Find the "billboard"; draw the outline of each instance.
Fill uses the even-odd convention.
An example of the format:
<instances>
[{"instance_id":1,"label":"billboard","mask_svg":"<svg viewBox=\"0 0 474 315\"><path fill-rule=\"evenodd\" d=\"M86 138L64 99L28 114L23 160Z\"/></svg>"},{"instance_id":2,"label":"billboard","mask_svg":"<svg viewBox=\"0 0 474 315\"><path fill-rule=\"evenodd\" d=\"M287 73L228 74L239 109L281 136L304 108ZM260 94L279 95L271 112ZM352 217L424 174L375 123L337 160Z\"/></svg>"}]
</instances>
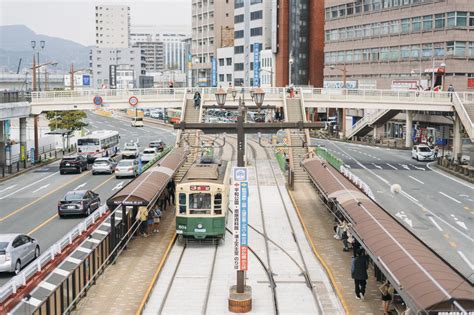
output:
<instances>
[{"instance_id":1,"label":"billboard","mask_svg":"<svg viewBox=\"0 0 474 315\"><path fill-rule=\"evenodd\" d=\"M233 227L233 239L232 244L234 256L234 269L239 270L248 270L248 197L249 193L248 189L247 172L247 168L243 167L234 167L233 170L232 199L233 211L233 219L232 223Z\"/></svg>"},{"instance_id":2,"label":"billboard","mask_svg":"<svg viewBox=\"0 0 474 315\"><path fill-rule=\"evenodd\" d=\"M216 87L217 85L217 59L215 57L211 57L211 64L212 68L211 77L211 85L212 87Z\"/></svg>"},{"instance_id":3,"label":"billboard","mask_svg":"<svg viewBox=\"0 0 474 315\"><path fill-rule=\"evenodd\" d=\"M254 87L258 87L260 84L259 80L260 64L260 44L258 43L254 43L253 46L254 57L253 66L254 75L253 84Z\"/></svg>"},{"instance_id":4,"label":"billboard","mask_svg":"<svg viewBox=\"0 0 474 315\"><path fill-rule=\"evenodd\" d=\"M109 88L112 89L116 89L117 87L117 65L109 65Z\"/></svg>"}]
</instances>

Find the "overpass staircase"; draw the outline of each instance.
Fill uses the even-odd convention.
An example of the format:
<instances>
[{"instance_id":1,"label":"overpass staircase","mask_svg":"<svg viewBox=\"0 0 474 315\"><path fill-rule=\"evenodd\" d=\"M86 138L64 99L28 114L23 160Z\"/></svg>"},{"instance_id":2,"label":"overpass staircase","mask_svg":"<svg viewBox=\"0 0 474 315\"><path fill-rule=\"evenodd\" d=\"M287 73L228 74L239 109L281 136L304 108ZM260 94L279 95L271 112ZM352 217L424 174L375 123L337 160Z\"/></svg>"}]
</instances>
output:
<instances>
[{"instance_id":1,"label":"overpass staircase","mask_svg":"<svg viewBox=\"0 0 474 315\"><path fill-rule=\"evenodd\" d=\"M294 182L310 182L309 178L305 170L302 166L301 163L305 158L307 154L307 148L303 147L304 142L309 143L309 134L303 130L295 130L289 129L287 132L289 151L290 168L294 173ZM306 116L304 113L303 100L300 98L289 98L284 101L286 122L292 122L305 121Z\"/></svg>"},{"instance_id":2,"label":"overpass staircase","mask_svg":"<svg viewBox=\"0 0 474 315\"><path fill-rule=\"evenodd\" d=\"M452 98L454 107L457 115L459 117L462 124L471 141L474 142L474 94L470 93L454 93Z\"/></svg>"},{"instance_id":3,"label":"overpass staircase","mask_svg":"<svg viewBox=\"0 0 474 315\"><path fill-rule=\"evenodd\" d=\"M401 112L401 110L384 109L386 110L381 110L370 115L365 116L354 125L347 135L348 139L355 137L361 137L365 136L374 129L375 126L384 124Z\"/></svg>"},{"instance_id":4,"label":"overpass staircase","mask_svg":"<svg viewBox=\"0 0 474 315\"><path fill-rule=\"evenodd\" d=\"M178 171L175 178L175 182L180 182L186 173L194 162L197 156L199 151L197 147L199 144L200 130L185 130L183 131L179 130L177 134L176 146L179 147L188 149L189 154L187 154L186 160ZM181 115L181 120L190 123L197 123L201 121L202 113L202 106L197 111L194 107L194 103L192 99L186 99L185 102L184 110Z\"/></svg>"}]
</instances>

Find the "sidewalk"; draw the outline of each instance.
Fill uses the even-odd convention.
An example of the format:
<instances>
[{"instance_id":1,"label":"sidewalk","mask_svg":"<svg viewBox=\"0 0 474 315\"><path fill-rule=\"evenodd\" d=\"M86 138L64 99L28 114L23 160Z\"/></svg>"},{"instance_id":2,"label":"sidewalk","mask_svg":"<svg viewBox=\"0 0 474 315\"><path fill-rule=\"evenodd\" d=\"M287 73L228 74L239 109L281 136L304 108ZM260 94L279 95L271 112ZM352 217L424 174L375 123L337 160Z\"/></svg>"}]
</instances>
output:
<instances>
[{"instance_id":1,"label":"sidewalk","mask_svg":"<svg viewBox=\"0 0 474 315\"><path fill-rule=\"evenodd\" d=\"M175 233L175 227L173 207L169 206L167 210L163 212L159 234L153 234L146 238L138 236L129 243L128 247L120 256L114 265L109 265L98 279L95 285L91 287L86 296L79 303L77 307L72 313L88 315L95 314L135 314L152 280L154 274L169 244Z\"/></svg>"},{"instance_id":2,"label":"sidewalk","mask_svg":"<svg viewBox=\"0 0 474 315\"><path fill-rule=\"evenodd\" d=\"M376 281L372 267L368 271L369 277L364 301L355 299L354 283L351 277L350 269L351 264L352 250L348 252L343 252L343 246L342 241L333 238L334 231L333 230L334 218L321 201L318 196L315 188L309 183L297 183L294 190L290 192L301 213L302 218L306 226L311 239L317 250L331 270L335 279L337 285L351 314L358 314L362 315L379 314L383 313L381 306L381 295L378 290L379 285Z\"/></svg>"}]
</instances>

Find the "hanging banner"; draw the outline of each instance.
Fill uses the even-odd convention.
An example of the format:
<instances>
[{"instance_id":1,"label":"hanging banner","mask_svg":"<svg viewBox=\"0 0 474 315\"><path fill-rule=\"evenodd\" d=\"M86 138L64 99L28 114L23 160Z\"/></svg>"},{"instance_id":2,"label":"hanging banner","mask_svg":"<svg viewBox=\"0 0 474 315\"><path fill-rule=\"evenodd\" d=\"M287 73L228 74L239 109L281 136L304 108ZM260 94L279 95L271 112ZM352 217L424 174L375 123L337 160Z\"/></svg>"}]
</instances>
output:
<instances>
[{"instance_id":1,"label":"hanging banner","mask_svg":"<svg viewBox=\"0 0 474 315\"><path fill-rule=\"evenodd\" d=\"M254 57L253 66L254 75L253 84L254 87L258 87L260 84L259 80L260 68L260 44L258 43L254 43L253 46Z\"/></svg>"},{"instance_id":2,"label":"hanging banner","mask_svg":"<svg viewBox=\"0 0 474 315\"><path fill-rule=\"evenodd\" d=\"M232 201L233 207L233 243L232 241L234 257L234 269L239 270L248 270L248 191L247 168L243 167L233 167Z\"/></svg>"},{"instance_id":3,"label":"hanging banner","mask_svg":"<svg viewBox=\"0 0 474 315\"><path fill-rule=\"evenodd\" d=\"M217 85L217 59L213 57L211 57L211 65L212 67L211 72L212 70L211 77L211 85L212 87L216 87Z\"/></svg>"}]
</instances>

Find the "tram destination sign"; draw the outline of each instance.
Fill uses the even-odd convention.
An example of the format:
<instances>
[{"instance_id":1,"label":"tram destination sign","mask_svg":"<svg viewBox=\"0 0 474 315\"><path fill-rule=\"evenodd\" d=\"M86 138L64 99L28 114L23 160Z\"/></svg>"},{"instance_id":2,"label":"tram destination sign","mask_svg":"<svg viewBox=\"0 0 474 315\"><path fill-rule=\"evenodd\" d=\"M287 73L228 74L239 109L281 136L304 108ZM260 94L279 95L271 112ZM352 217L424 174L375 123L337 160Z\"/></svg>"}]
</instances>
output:
<instances>
[{"instance_id":1,"label":"tram destination sign","mask_svg":"<svg viewBox=\"0 0 474 315\"><path fill-rule=\"evenodd\" d=\"M233 174L232 196L233 210L233 239L234 269L239 270L248 270L248 191L247 168L243 167L233 167Z\"/></svg>"}]
</instances>

